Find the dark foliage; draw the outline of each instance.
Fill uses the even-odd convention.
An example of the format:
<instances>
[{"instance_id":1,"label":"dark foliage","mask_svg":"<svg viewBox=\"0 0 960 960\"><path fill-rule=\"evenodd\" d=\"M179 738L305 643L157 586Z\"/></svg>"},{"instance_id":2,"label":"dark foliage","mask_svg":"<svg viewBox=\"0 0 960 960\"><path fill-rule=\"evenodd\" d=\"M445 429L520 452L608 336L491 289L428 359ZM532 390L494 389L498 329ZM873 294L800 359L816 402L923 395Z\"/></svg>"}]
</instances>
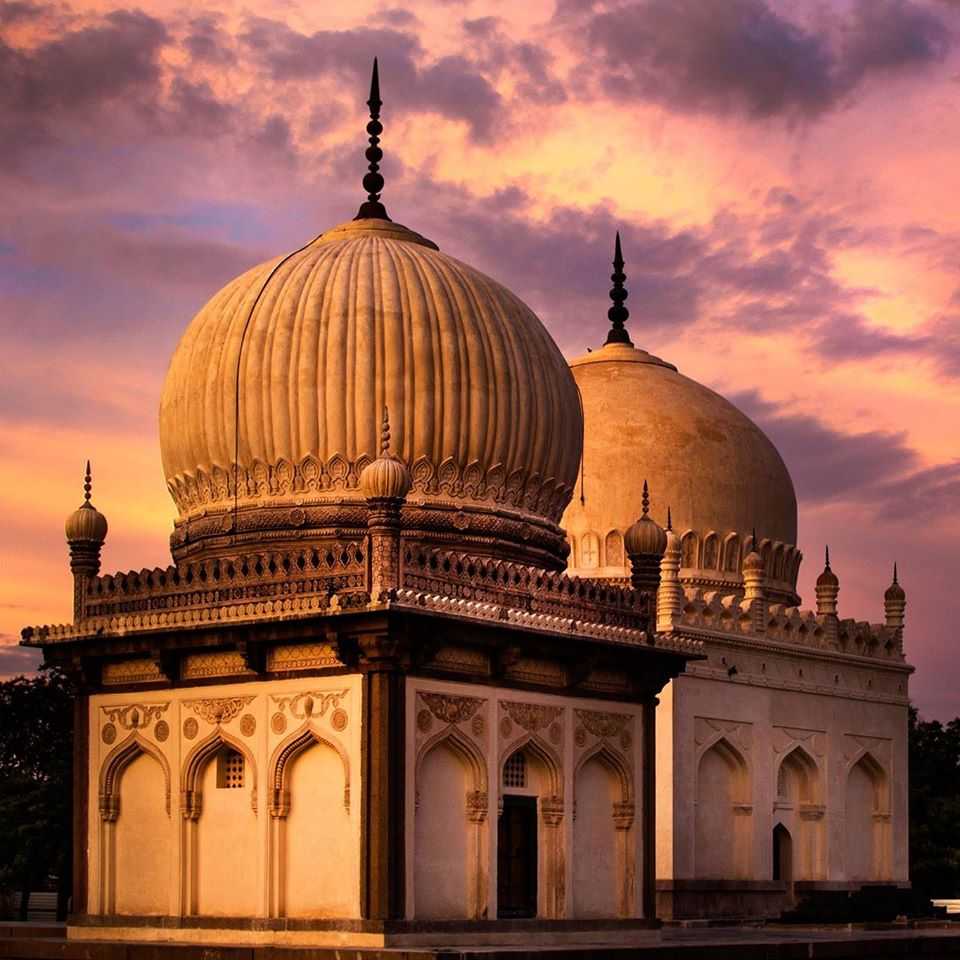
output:
<instances>
[{"instance_id":1,"label":"dark foliage","mask_svg":"<svg viewBox=\"0 0 960 960\"><path fill-rule=\"evenodd\" d=\"M915 889L930 897L943 898L960 898L960 716L947 723L920 720L915 708L911 708L909 748L910 782L910 842L911 878Z\"/></svg>"},{"instance_id":2,"label":"dark foliage","mask_svg":"<svg viewBox=\"0 0 960 960\"><path fill-rule=\"evenodd\" d=\"M64 915L70 885L72 728L74 691L71 682L59 671L46 670L33 677L19 677L0 684L0 903L24 919L27 906L26 895L32 890L47 890L54 885L58 893L58 913Z\"/></svg>"}]
</instances>

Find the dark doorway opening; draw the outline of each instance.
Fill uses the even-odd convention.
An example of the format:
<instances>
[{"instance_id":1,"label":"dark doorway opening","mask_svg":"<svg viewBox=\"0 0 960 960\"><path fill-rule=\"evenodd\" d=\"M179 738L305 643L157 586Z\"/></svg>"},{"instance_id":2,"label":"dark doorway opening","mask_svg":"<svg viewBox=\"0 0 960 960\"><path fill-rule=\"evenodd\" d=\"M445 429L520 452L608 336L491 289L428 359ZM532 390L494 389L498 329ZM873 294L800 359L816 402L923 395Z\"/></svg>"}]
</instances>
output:
<instances>
[{"instance_id":1,"label":"dark doorway opening","mask_svg":"<svg viewBox=\"0 0 960 960\"><path fill-rule=\"evenodd\" d=\"M513 918L534 918L537 912L537 802L535 797L505 795L503 799L503 812L499 819L498 836L498 917L506 919Z\"/></svg>"},{"instance_id":2,"label":"dark doorway opening","mask_svg":"<svg viewBox=\"0 0 960 960\"><path fill-rule=\"evenodd\" d=\"M774 828L773 833L773 880L787 883L789 885L792 881L792 839L789 832L783 825L778 823Z\"/></svg>"}]
</instances>

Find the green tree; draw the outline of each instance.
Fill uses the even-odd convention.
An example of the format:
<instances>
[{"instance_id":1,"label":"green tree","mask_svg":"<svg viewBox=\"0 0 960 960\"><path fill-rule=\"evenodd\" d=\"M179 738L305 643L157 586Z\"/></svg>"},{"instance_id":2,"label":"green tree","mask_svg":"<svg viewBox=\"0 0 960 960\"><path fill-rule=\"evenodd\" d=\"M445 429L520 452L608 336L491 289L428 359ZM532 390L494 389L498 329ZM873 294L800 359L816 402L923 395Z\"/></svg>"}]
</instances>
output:
<instances>
[{"instance_id":1,"label":"green tree","mask_svg":"<svg viewBox=\"0 0 960 960\"><path fill-rule=\"evenodd\" d=\"M19 898L19 916L25 920L29 891L47 888L50 877L57 877L58 914L64 917L71 882L72 742L74 687L59 670L43 670L35 677L18 677L0 684L0 888L6 892L8 900Z\"/></svg>"},{"instance_id":2,"label":"green tree","mask_svg":"<svg viewBox=\"0 0 960 960\"><path fill-rule=\"evenodd\" d=\"M960 898L960 717L946 723L921 720L915 708L911 708L909 726L910 840L911 878L916 890L930 898Z\"/></svg>"}]
</instances>

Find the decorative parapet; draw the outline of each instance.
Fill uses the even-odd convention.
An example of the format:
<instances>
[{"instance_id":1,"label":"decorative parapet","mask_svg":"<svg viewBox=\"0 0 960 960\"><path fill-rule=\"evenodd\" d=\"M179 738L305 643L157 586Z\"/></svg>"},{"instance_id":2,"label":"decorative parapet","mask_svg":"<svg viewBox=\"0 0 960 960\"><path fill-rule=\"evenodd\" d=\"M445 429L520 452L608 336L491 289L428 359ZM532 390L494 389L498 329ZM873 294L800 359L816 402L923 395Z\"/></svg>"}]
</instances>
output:
<instances>
[{"instance_id":1,"label":"decorative parapet","mask_svg":"<svg viewBox=\"0 0 960 960\"><path fill-rule=\"evenodd\" d=\"M902 661L904 657L901 649L898 631L884 625L846 619L837 621L835 641L825 615L780 604L769 605L766 616L764 638L772 641L825 650L831 650L865 656L873 656ZM679 622L675 629L693 628L739 636L755 636L751 604L740 595L693 589L685 591L685 601Z\"/></svg>"},{"instance_id":2,"label":"decorative parapet","mask_svg":"<svg viewBox=\"0 0 960 960\"><path fill-rule=\"evenodd\" d=\"M402 587L420 593L493 604L534 615L545 615L567 620L583 621L635 631L644 631L651 627L649 598L631 589L594 580L579 578L529 565L459 552L432 549L408 545L404 549Z\"/></svg>"}]
</instances>

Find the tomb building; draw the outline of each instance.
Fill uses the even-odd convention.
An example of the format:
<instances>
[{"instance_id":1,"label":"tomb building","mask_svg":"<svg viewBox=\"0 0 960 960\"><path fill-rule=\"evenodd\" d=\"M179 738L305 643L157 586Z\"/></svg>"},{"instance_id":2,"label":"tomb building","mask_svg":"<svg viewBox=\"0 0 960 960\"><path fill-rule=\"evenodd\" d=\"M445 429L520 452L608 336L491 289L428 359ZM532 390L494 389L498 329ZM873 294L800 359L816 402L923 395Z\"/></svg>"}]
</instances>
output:
<instances>
[{"instance_id":1,"label":"tomb building","mask_svg":"<svg viewBox=\"0 0 960 960\"><path fill-rule=\"evenodd\" d=\"M675 365L633 345L628 333L624 265L618 236L615 250L610 331L604 344L570 363L582 400L585 442L578 485L561 521L571 545L568 574L602 584L627 585L637 572L627 553L635 519L650 512L669 529L658 580L657 635L701 642L707 658L692 664L662 692L657 710L657 882L659 915L664 918L775 916L807 892L854 889L868 883L908 885L907 750L909 665L905 662L903 642L905 595L896 573L883 598L883 622L871 623L841 618L838 606L840 581L827 552L813 610L801 609L798 593L797 504L791 477L776 448L756 425L723 397L679 372Z\"/></svg>"},{"instance_id":2,"label":"tomb building","mask_svg":"<svg viewBox=\"0 0 960 960\"><path fill-rule=\"evenodd\" d=\"M366 199L356 217L326 231L294 252L255 266L214 295L188 326L171 360L160 403L160 442L166 482L177 509L168 568L101 574L107 519L92 503L89 470L83 503L65 525L75 585L72 623L24 629L23 640L76 678L73 906L67 934L76 940L275 944L371 948L455 944L618 942L656 930L655 697L703 646L680 629L656 632L656 598L666 533L649 516L637 521L636 575L611 584L569 575L561 517L573 493L581 458L582 421L575 377L542 323L518 296L390 218L382 201L380 99L376 71L371 89Z\"/></svg>"}]
</instances>

